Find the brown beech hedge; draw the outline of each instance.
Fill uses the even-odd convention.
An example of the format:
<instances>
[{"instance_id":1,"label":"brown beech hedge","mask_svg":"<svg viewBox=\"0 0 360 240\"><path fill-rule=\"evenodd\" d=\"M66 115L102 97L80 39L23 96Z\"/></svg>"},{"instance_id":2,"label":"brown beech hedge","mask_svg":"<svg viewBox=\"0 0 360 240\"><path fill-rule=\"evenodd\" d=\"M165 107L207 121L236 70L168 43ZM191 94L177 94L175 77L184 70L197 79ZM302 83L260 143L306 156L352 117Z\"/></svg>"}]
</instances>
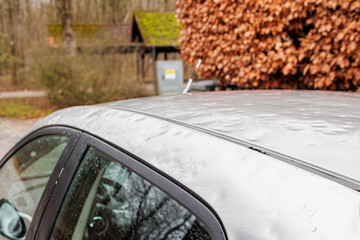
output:
<instances>
[{"instance_id":1,"label":"brown beech hedge","mask_svg":"<svg viewBox=\"0 0 360 240\"><path fill-rule=\"evenodd\" d=\"M280 88L287 89L311 89L360 91L360 0L181 0L177 0L177 17L182 27L180 40L180 48L184 59L187 63L195 65L198 59L202 58L203 62L198 71L201 77L208 78L218 77L223 87L230 83L235 83L241 88L249 89L253 88L268 89Z\"/></svg>"}]
</instances>

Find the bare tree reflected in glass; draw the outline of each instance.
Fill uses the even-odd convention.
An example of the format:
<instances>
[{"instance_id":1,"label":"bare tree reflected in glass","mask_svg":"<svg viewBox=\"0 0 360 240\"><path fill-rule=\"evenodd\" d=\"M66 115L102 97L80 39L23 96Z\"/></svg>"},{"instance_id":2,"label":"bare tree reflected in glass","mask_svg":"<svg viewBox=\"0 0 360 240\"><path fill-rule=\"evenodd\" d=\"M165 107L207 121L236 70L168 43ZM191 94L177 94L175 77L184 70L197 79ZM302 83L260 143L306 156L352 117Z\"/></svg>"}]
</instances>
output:
<instances>
[{"instance_id":1,"label":"bare tree reflected in glass","mask_svg":"<svg viewBox=\"0 0 360 240\"><path fill-rule=\"evenodd\" d=\"M87 154L70 189L69 197L71 200L66 202L60 212L60 216L52 235L52 239L86 239L90 240L101 239L129 239L133 240L148 239L212 239L208 231L201 222L184 207L165 193L135 173L130 171L119 164L114 162L108 157L90 149ZM80 197L75 195L71 196L72 192L80 186L86 186L86 195L82 196L82 200L78 204L77 211L74 202ZM67 207L71 207L72 211L66 210ZM84 174L87 178L81 178ZM70 221L61 219L72 219ZM74 218L77 223L74 225ZM85 216L87 221L83 221Z\"/></svg>"}]
</instances>

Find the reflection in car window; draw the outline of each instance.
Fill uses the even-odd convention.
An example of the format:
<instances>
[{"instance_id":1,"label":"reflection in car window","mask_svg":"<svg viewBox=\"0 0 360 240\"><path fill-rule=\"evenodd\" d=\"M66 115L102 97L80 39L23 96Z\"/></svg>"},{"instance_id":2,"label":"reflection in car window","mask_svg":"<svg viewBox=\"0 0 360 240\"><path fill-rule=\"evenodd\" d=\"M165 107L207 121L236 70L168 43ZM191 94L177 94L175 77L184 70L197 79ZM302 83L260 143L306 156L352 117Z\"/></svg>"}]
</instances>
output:
<instances>
[{"instance_id":1,"label":"reflection in car window","mask_svg":"<svg viewBox=\"0 0 360 240\"><path fill-rule=\"evenodd\" d=\"M59 214L58 218L52 233L51 239L147 239L213 239L206 227L191 213L168 195L135 173L130 171L121 165L113 161L108 157L91 148L87 152L82 163L79 168L71 185Z\"/></svg>"},{"instance_id":2,"label":"reflection in car window","mask_svg":"<svg viewBox=\"0 0 360 240\"><path fill-rule=\"evenodd\" d=\"M28 228L46 185L52 172L62 153L68 141L67 137L55 135L45 135L47 136L40 137L28 143L19 150L0 168L0 198L9 201L22 215Z\"/></svg>"}]
</instances>

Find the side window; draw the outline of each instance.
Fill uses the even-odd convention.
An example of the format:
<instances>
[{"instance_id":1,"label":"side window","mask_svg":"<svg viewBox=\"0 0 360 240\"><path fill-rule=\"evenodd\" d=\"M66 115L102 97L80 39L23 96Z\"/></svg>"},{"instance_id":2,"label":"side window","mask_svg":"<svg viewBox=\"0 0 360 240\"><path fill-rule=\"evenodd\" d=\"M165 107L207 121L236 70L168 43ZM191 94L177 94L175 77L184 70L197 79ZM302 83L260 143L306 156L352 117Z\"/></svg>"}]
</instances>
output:
<instances>
[{"instance_id":1,"label":"side window","mask_svg":"<svg viewBox=\"0 0 360 240\"><path fill-rule=\"evenodd\" d=\"M51 235L51 239L70 239L74 240L85 239L91 240L96 239L200 239L206 240L212 238L209 231L199 219L164 192L141 177L93 148L89 148L85 155L66 196Z\"/></svg>"},{"instance_id":2,"label":"side window","mask_svg":"<svg viewBox=\"0 0 360 240\"><path fill-rule=\"evenodd\" d=\"M47 135L38 138L28 143L15 153L0 169L0 233L10 239L19 239L26 236L26 232L31 222L36 209L49 178L65 147L68 141L67 137L56 135Z\"/></svg>"}]
</instances>

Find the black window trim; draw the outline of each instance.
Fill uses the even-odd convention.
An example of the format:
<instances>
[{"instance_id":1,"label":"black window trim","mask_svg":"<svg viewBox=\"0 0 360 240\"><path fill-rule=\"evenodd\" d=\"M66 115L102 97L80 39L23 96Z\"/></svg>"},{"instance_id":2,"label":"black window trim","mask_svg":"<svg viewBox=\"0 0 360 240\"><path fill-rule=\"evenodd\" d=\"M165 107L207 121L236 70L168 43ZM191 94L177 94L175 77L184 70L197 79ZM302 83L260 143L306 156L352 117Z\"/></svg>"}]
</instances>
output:
<instances>
[{"instance_id":1,"label":"black window trim","mask_svg":"<svg viewBox=\"0 0 360 240\"><path fill-rule=\"evenodd\" d=\"M108 142L100 138L87 133L83 132L65 167L58 184L56 185L49 204L45 211L44 216L40 224L40 228L36 236L36 240L49 239L51 233L61 206L75 174L88 148L92 147L110 157L153 184L168 194L174 199L180 203L204 223L211 233L215 240L223 240L227 239L226 231L219 217L213 208L194 192L166 174L160 171L145 161L123 149Z\"/></svg>"},{"instance_id":2,"label":"black window trim","mask_svg":"<svg viewBox=\"0 0 360 240\"><path fill-rule=\"evenodd\" d=\"M38 129L28 134L18 141L5 155L0 161L0 170L7 162L16 152L29 143L37 138L49 135L56 135L65 136L69 138L69 140L58 161L52 173L41 197L37 207L34 214L33 219L31 223L26 236L26 240L30 239L34 239L44 212L48 204L55 185L56 185L60 174L66 162L80 137L82 132L78 130L71 128L63 126L51 126Z\"/></svg>"}]
</instances>

